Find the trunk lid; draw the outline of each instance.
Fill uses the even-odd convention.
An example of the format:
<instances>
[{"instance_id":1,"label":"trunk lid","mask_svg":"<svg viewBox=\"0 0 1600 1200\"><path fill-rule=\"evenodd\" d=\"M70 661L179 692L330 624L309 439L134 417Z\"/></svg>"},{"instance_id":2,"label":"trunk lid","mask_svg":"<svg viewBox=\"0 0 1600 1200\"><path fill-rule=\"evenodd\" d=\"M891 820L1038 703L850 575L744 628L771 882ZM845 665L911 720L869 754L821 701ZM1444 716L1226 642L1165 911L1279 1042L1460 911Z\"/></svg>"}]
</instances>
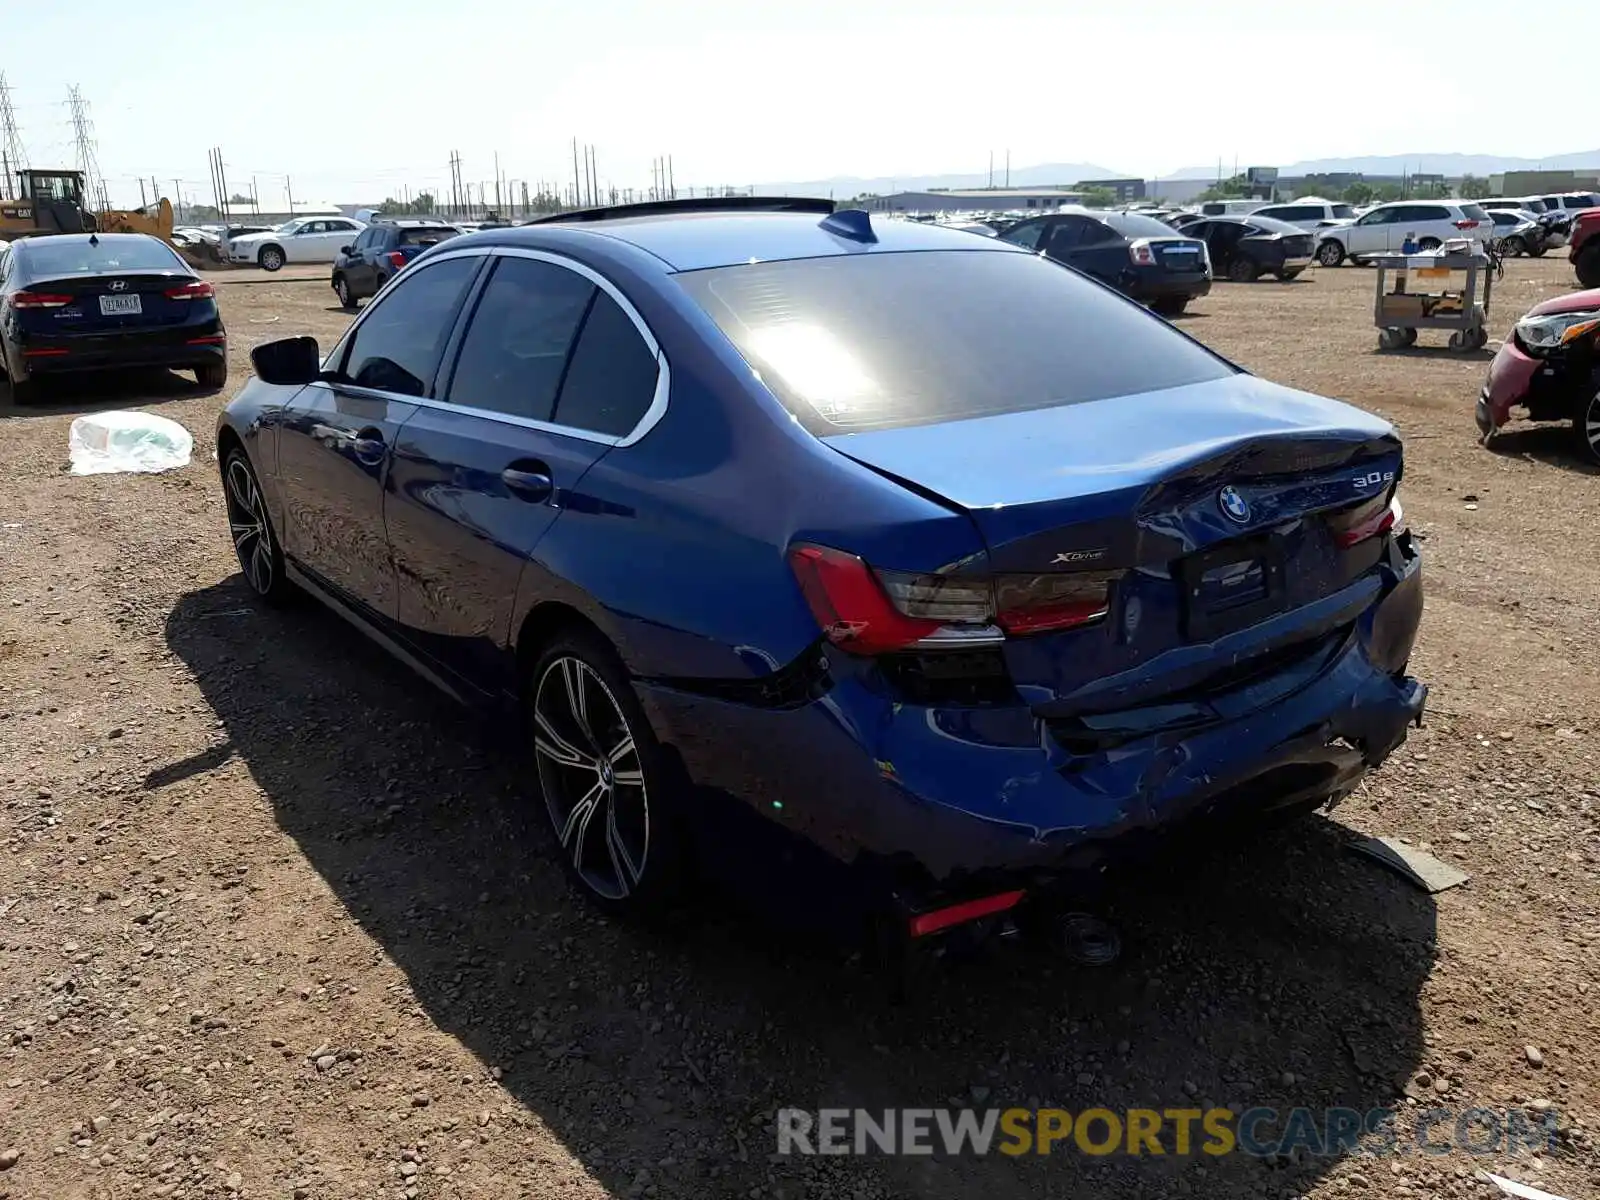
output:
<instances>
[{"instance_id":1,"label":"trunk lid","mask_svg":"<svg viewBox=\"0 0 1600 1200\"><path fill-rule=\"evenodd\" d=\"M1094 626L1007 638L1003 651L1012 679L1043 716L1060 716L1117 707L1197 685L1223 668L1320 639L1346 626L1371 598L1349 590L1376 561L1381 538L1342 547L1335 525L1343 516L1388 497L1400 475L1401 447L1388 423L1349 406L1242 375L1145 394L965 421L826 437L834 449L921 492L933 494L968 514L986 543L989 561L966 568L1013 576L1100 571L1113 575L1108 615Z\"/></svg>"},{"instance_id":2,"label":"trunk lid","mask_svg":"<svg viewBox=\"0 0 1600 1200\"><path fill-rule=\"evenodd\" d=\"M195 304L214 305L214 299L171 299L168 292L202 282L187 272L177 270L98 275L72 275L27 283L27 293L66 299L66 303L53 303L48 307L17 308L16 315L24 329L44 336L83 333L104 334L127 330L143 330L181 324L195 311Z\"/></svg>"}]
</instances>

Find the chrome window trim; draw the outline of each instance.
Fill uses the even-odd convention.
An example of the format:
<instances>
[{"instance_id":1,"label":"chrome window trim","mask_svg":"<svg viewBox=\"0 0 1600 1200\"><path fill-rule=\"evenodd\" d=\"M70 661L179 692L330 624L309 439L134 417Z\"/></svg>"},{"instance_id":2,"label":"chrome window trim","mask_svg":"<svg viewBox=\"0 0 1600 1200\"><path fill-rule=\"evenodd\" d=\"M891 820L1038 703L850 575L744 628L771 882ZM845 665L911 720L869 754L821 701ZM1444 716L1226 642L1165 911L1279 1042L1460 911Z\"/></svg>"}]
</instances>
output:
<instances>
[{"instance_id":1,"label":"chrome window trim","mask_svg":"<svg viewBox=\"0 0 1600 1200\"><path fill-rule=\"evenodd\" d=\"M628 298L606 278L581 262L550 251L497 245L464 248L443 252L432 258L429 265L449 259L476 257L505 257L530 259L561 267L581 275L603 291L622 309L657 360L657 380L651 402L632 430L624 435L608 435L554 422L547 422L427 397L418 397L344 384L338 388L351 393L441 411L462 413L522 428L566 436L615 448L631 446L641 440L658 424L667 411L670 394L670 366L654 334ZM323 367L338 357L347 341L357 336L360 326L385 292L406 276L399 274L363 309L323 361ZM332 389L333 383L319 380L312 385Z\"/></svg>"}]
</instances>

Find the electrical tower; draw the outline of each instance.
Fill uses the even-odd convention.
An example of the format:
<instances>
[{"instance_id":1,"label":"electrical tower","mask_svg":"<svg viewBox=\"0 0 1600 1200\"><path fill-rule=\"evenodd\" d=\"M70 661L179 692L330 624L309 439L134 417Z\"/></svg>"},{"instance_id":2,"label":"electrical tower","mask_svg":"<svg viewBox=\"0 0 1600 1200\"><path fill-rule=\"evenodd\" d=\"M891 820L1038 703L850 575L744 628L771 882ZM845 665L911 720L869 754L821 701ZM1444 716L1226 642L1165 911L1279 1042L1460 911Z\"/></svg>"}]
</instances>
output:
<instances>
[{"instance_id":1,"label":"electrical tower","mask_svg":"<svg viewBox=\"0 0 1600 1200\"><path fill-rule=\"evenodd\" d=\"M27 167L28 163L10 96L10 90L4 73L0 71L0 164L3 164L4 174L0 179L0 195L8 194L15 181L14 173Z\"/></svg>"},{"instance_id":2,"label":"electrical tower","mask_svg":"<svg viewBox=\"0 0 1600 1200\"><path fill-rule=\"evenodd\" d=\"M73 128L78 168L84 175L85 197L104 211L110 208L103 178L98 167L93 136L93 127L88 115L88 105L83 99L77 85L70 87L68 101Z\"/></svg>"}]
</instances>

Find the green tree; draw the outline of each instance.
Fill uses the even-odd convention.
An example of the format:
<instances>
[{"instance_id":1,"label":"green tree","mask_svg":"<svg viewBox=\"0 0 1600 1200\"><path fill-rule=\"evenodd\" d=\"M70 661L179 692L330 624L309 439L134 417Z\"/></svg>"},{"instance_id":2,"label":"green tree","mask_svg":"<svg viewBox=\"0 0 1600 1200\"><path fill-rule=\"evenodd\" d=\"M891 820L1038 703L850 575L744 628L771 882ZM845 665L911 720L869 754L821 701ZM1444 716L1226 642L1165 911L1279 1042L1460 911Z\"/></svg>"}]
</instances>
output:
<instances>
[{"instance_id":1,"label":"green tree","mask_svg":"<svg viewBox=\"0 0 1600 1200\"><path fill-rule=\"evenodd\" d=\"M421 215L431 214L434 210L436 205L436 199L432 193L424 191L418 194L412 202L411 208L414 213Z\"/></svg>"},{"instance_id":2,"label":"green tree","mask_svg":"<svg viewBox=\"0 0 1600 1200\"><path fill-rule=\"evenodd\" d=\"M1373 198L1379 202L1386 203L1402 199L1402 189L1398 184L1390 183L1385 183L1378 186L1373 193Z\"/></svg>"},{"instance_id":3,"label":"green tree","mask_svg":"<svg viewBox=\"0 0 1600 1200\"><path fill-rule=\"evenodd\" d=\"M1450 191L1447 184L1440 182L1429 182L1415 185L1411 188L1411 197L1418 199L1442 199L1450 197Z\"/></svg>"},{"instance_id":4,"label":"green tree","mask_svg":"<svg viewBox=\"0 0 1600 1200\"><path fill-rule=\"evenodd\" d=\"M1372 186L1362 182L1358 181L1352 183L1345 188L1342 194L1342 198L1345 203L1353 205L1364 205L1371 202L1375 194Z\"/></svg>"},{"instance_id":5,"label":"green tree","mask_svg":"<svg viewBox=\"0 0 1600 1200\"><path fill-rule=\"evenodd\" d=\"M1488 198L1492 192L1488 181L1471 174L1467 174L1463 176L1457 191L1460 197L1469 200L1476 200Z\"/></svg>"},{"instance_id":6,"label":"green tree","mask_svg":"<svg viewBox=\"0 0 1600 1200\"><path fill-rule=\"evenodd\" d=\"M1244 175L1236 175L1227 179L1219 181L1201 193L1196 199L1202 201L1208 201L1241 198L1246 194L1247 181Z\"/></svg>"},{"instance_id":7,"label":"green tree","mask_svg":"<svg viewBox=\"0 0 1600 1200\"><path fill-rule=\"evenodd\" d=\"M1111 207L1116 201L1116 196L1109 188L1094 186L1090 186L1079 189L1084 207L1099 209Z\"/></svg>"}]
</instances>

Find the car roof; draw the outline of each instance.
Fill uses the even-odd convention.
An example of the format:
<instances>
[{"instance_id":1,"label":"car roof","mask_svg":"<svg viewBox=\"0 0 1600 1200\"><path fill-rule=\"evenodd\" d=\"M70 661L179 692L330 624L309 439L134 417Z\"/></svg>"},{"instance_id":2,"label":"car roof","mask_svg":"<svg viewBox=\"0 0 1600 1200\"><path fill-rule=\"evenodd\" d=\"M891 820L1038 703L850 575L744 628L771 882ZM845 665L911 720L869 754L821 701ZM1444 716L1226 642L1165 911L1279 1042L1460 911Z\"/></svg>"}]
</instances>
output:
<instances>
[{"instance_id":1,"label":"car roof","mask_svg":"<svg viewBox=\"0 0 1600 1200\"><path fill-rule=\"evenodd\" d=\"M630 245L649 254L678 272L756 262L862 254L918 251L1027 252L988 238L977 238L963 230L906 220L868 218L875 241L849 236L827 229L818 213L762 212L684 212L617 217L580 223L542 222L527 226L495 229L467 235L472 241L507 246L549 246L551 238L566 235L582 239L598 236Z\"/></svg>"}]
</instances>

